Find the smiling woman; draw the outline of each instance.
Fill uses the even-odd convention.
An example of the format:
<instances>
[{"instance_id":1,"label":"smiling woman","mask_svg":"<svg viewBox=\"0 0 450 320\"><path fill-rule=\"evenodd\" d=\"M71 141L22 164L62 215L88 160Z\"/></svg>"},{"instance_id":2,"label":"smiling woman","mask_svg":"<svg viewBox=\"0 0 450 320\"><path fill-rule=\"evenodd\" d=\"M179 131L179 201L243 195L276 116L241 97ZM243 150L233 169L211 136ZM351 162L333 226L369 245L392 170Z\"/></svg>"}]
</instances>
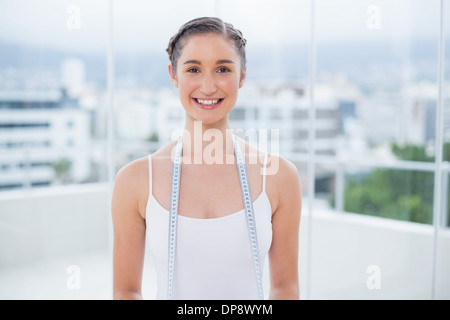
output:
<instances>
[{"instance_id":1,"label":"smiling woman","mask_svg":"<svg viewBox=\"0 0 450 320\"><path fill-rule=\"evenodd\" d=\"M231 42L223 36L219 36L215 34L204 34L189 38L191 39L183 46L183 50L178 60L181 65L176 69L172 62L169 66L169 72L172 82L179 90L181 102L186 111L186 115L192 120L196 120L201 121L205 124L212 124L220 121L224 126L227 121L226 117L236 103L238 89L243 86L245 79L245 66L241 67L239 57ZM216 112L204 112L205 110L214 111Z\"/></svg>"},{"instance_id":2,"label":"smiling woman","mask_svg":"<svg viewBox=\"0 0 450 320\"><path fill-rule=\"evenodd\" d=\"M145 246L146 240L154 258L157 275L157 299L264 299L262 273L265 260L269 256L271 285L269 297L273 299L299 299L298 270L298 240L301 200L298 172L294 165L279 156L262 152L233 134L229 122L229 114L235 105L239 90L244 84L246 75L245 40L237 29L217 18L198 18L184 24L170 42L167 50L170 60L168 68L170 79L179 92L180 101L185 111L185 126L181 136L150 155L136 160L122 168L117 174L112 202L112 212L114 228L114 297L118 299L142 299L141 286ZM203 156L213 143L216 161L191 161L191 157ZM250 154L262 154L264 161L253 163L248 162ZM216 137L211 144L203 145L204 135ZM268 164L277 164L277 170L270 175L266 169Z\"/></svg>"}]
</instances>

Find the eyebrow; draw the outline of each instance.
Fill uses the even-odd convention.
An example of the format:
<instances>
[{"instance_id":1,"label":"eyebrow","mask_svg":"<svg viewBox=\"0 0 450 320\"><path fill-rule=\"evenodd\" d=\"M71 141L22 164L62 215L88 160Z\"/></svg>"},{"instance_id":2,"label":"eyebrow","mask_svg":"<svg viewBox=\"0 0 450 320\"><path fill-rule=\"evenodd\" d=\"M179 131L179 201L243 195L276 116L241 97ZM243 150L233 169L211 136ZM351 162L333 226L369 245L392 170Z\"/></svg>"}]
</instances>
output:
<instances>
[{"instance_id":1,"label":"eyebrow","mask_svg":"<svg viewBox=\"0 0 450 320\"><path fill-rule=\"evenodd\" d=\"M220 59L222 60L217 60L216 63L217 64L231 63L234 64L234 61L225 59ZM191 64L189 63L201 65L201 62L198 60L188 60L183 63L185 64Z\"/></svg>"}]
</instances>

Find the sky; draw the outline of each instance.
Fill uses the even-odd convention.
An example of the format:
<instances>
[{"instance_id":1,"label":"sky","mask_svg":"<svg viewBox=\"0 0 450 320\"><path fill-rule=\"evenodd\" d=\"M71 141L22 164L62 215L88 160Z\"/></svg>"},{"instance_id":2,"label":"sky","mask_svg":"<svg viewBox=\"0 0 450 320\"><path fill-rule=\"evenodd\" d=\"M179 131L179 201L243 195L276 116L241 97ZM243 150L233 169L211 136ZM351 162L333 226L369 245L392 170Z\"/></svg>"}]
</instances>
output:
<instances>
[{"instance_id":1,"label":"sky","mask_svg":"<svg viewBox=\"0 0 450 320\"><path fill-rule=\"evenodd\" d=\"M114 41L116 50L126 51L164 50L169 39L178 29L181 24L194 17L211 15L218 16L234 25L243 32L250 45L265 45L281 46L288 43L309 43L311 31L311 16L312 0L126 0L113 0ZM83 51L104 51L107 45L108 35L109 0L0 0L0 40L24 44ZM316 0L314 4L316 41L321 42L376 41L381 39L394 41L416 37L437 37L439 16L439 0L405 0ZM368 19L378 19L378 28L372 29L367 28ZM375 18L372 11L368 10L372 5L379 9ZM450 21L450 10L446 8L446 15ZM79 28L72 23L77 19Z\"/></svg>"}]
</instances>

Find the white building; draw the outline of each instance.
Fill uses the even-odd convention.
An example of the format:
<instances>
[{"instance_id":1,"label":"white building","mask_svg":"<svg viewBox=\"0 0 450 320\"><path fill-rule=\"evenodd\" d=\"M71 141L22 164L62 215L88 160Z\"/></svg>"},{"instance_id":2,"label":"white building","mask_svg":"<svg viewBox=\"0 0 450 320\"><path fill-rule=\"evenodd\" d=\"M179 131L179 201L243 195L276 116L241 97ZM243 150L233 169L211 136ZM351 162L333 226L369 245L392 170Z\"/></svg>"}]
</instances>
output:
<instances>
[{"instance_id":1,"label":"white building","mask_svg":"<svg viewBox=\"0 0 450 320\"><path fill-rule=\"evenodd\" d=\"M284 84L261 86L248 86L242 93L235 107L230 114L230 119L234 128L245 128L274 130L279 130L279 152L294 152L307 153L309 145L309 130L310 126L309 115L310 103L308 93L308 89L296 84ZM314 149L317 154L335 154L336 140L340 134L341 118L338 101L331 97L322 96L315 100L315 121L314 130L315 140Z\"/></svg>"},{"instance_id":2,"label":"white building","mask_svg":"<svg viewBox=\"0 0 450 320\"><path fill-rule=\"evenodd\" d=\"M308 136L309 122L308 117L309 99L304 88L297 85L253 85L248 83L241 91L236 105L230 113L230 123L237 133L241 130L253 130L257 132L261 129L268 130L269 140L271 131L278 130L279 138L278 150L271 150L278 152L308 152ZM316 103L316 112L315 149L318 154L335 154L336 140L340 132L341 122L339 104L333 97L319 99ZM156 124L156 130L161 142L168 142L177 130L184 127L184 110L181 105L176 91L168 89L160 92L157 98L157 114L152 117L157 119Z\"/></svg>"},{"instance_id":3,"label":"white building","mask_svg":"<svg viewBox=\"0 0 450 320\"><path fill-rule=\"evenodd\" d=\"M115 98L115 137L120 140L136 141L137 140L147 140L155 130L155 124L156 122L154 118L156 114L155 109L153 93L149 90L144 90L122 89L116 91Z\"/></svg>"},{"instance_id":4,"label":"white building","mask_svg":"<svg viewBox=\"0 0 450 320\"><path fill-rule=\"evenodd\" d=\"M155 131L157 132L160 143L166 143L172 140L176 136L178 131L184 128L185 122L185 112L178 95L178 91L171 88L167 88L165 89L161 89L156 97L157 113L156 115L152 116L152 122L156 124Z\"/></svg>"},{"instance_id":5,"label":"white building","mask_svg":"<svg viewBox=\"0 0 450 320\"><path fill-rule=\"evenodd\" d=\"M48 185L54 183L62 183L70 181L81 182L90 175L89 156L89 149L85 147L90 141L90 118L89 111L78 108L75 101L68 99L58 90L50 91L12 91L0 92L0 188L16 188L26 186ZM66 159L69 163L70 168L63 169ZM58 164L63 167L59 170L54 166Z\"/></svg>"},{"instance_id":6,"label":"white building","mask_svg":"<svg viewBox=\"0 0 450 320\"><path fill-rule=\"evenodd\" d=\"M86 70L84 62L82 60L74 58L67 58L62 61L61 66L61 85L67 90L69 97L79 97L86 88Z\"/></svg>"}]
</instances>

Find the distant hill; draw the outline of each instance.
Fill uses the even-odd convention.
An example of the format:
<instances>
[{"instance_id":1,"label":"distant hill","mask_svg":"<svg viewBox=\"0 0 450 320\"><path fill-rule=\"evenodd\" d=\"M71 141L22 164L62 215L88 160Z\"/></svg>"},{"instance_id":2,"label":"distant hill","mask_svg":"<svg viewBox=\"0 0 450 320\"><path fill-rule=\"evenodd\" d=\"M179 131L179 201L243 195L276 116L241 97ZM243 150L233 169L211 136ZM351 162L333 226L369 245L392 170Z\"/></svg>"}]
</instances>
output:
<instances>
[{"instance_id":1,"label":"distant hill","mask_svg":"<svg viewBox=\"0 0 450 320\"><path fill-rule=\"evenodd\" d=\"M369 85L374 78L374 72L377 73L376 81L399 82L405 75L405 70L409 69L411 79L423 79L436 80L437 62L437 40L420 40L401 44L389 43L349 43L317 44L317 59L316 57L318 80L325 75L344 73L353 81L362 85ZM81 59L85 62L88 81L96 83L101 87L106 85L106 53L98 53L86 54L45 47L30 47L12 43L0 42L0 71L10 68L24 69L28 72L37 72L42 71L51 72L58 76L60 65L64 58L73 57ZM248 70L247 76L249 80L279 79L301 79L307 81L309 70L309 49L307 45L273 46L257 46L253 47L249 45L247 50ZM165 52L152 52L131 54L118 52L115 57L115 69L116 79L127 79L146 86L165 86L171 84L167 75L168 58ZM450 58L449 50L445 52Z\"/></svg>"}]
</instances>

